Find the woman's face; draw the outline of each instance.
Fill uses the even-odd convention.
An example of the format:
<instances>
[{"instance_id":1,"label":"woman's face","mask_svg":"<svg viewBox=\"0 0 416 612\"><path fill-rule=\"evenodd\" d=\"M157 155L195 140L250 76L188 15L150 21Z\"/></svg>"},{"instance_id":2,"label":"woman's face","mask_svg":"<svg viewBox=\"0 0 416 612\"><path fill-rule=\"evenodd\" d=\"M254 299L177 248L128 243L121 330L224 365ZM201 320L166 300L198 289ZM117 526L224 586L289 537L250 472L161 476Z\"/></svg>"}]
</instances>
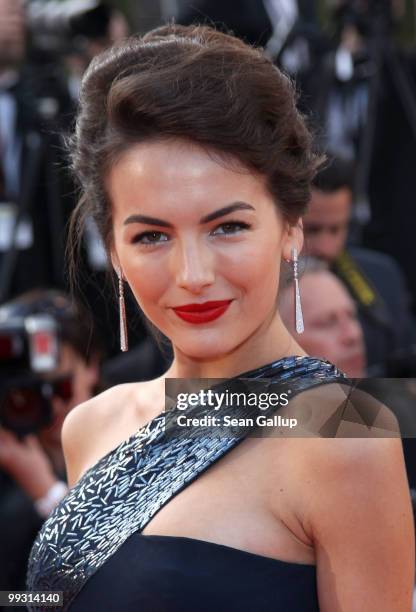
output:
<instances>
[{"instance_id":1,"label":"woman's face","mask_svg":"<svg viewBox=\"0 0 416 612\"><path fill-rule=\"evenodd\" d=\"M112 255L113 264L121 266L123 274L143 312L172 342L175 349L194 359L212 359L228 354L255 334L266 330L274 316L281 257L290 258L291 247L300 245L291 238L292 229L284 222L264 184L264 179L251 173L237 165L226 167L209 156L203 149L185 142L177 141L140 144L132 147L112 168L106 181L112 203L114 243ZM195 307L211 301L222 302L201 313L195 312Z\"/></svg>"}]
</instances>

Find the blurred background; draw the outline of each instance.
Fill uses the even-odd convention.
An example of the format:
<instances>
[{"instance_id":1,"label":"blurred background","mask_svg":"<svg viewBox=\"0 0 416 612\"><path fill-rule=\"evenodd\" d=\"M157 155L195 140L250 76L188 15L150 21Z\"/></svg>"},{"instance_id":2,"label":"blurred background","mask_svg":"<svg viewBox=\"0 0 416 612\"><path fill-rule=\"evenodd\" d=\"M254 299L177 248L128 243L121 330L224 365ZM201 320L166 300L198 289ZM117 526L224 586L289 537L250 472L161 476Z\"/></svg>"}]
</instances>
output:
<instances>
[{"instance_id":1,"label":"blurred background","mask_svg":"<svg viewBox=\"0 0 416 612\"><path fill-rule=\"evenodd\" d=\"M167 0L106 1L90 0L0 0L0 590L24 588L27 555L38 528L66 492L66 477L60 441L61 423L75 405L111 385L154 378L166 370L172 354L168 343L155 339L130 295L126 295L130 350L126 355L119 352L118 304L103 248L92 220L82 241L76 293L70 297L65 252L68 219L77 201L77 192L67 168L62 138L72 130L82 75L94 55L132 33L142 33L171 19L183 24L206 23L233 33L253 45L261 45L274 62L295 80L299 97L298 104L315 134L316 146L329 160L314 181L309 211L303 219L306 242L300 263L305 333L299 340L309 354L329 359L351 377L387 378L391 397L397 400L399 420L413 423L416 391L416 0ZM280 310L287 327L294 329L293 286L282 279ZM416 461L412 445L404 440L411 488L416 486Z\"/></svg>"}]
</instances>

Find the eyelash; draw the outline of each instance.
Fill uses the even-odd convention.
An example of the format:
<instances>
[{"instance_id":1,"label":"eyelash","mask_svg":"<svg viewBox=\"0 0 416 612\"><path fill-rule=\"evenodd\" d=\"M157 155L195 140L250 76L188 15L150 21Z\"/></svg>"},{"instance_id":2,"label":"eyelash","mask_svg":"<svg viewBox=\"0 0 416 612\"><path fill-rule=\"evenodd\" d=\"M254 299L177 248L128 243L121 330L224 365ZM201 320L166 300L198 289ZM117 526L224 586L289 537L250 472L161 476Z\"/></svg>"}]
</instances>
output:
<instances>
[{"instance_id":1,"label":"eyelash","mask_svg":"<svg viewBox=\"0 0 416 612\"><path fill-rule=\"evenodd\" d=\"M159 240L148 242L144 242L143 239L147 237L156 235L158 236L167 235L162 232L154 230L156 231L147 231L137 235L132 239L131 244L139 244L145 247L151 247L155 245L158 245L164 242L168 242L168 240ZM224 227L230 226L234 228L239 227L244 230L248 230L251 226L244 222L228 221L230 222L225 222L217 226L214 231ZM229 236L237 234L238 232L233 231L231 232L223 232L218 235L225 236Z\"/></svg>"}]
</instances>

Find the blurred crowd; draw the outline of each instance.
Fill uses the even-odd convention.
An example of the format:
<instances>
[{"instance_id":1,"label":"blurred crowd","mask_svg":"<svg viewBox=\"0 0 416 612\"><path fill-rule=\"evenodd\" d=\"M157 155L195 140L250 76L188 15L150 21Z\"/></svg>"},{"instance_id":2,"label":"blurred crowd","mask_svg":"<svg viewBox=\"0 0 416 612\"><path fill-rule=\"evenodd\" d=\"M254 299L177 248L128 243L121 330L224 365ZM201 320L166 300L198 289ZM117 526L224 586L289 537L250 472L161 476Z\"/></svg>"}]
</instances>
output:
<instances>
[{"instance_id":1,"label":"blurred crowd","mask_svg":"<svg viewBox=\"0 0 416 612\"><path fill-rule=\"evenodd\" d=\"M126 296L131 350L119 356L117 302L108 274L107 258L92 220L81 244L81 259L76 296L70 297L64 254L68 220L78 197L67 166L62 138L72 130L82 74L95 54L128 35L171 18L180 23L209 23L231 31L251 44L261 45L276 64L297 82L300 110L307 116L319 151L328 158L314 181L310 206L303 220L305 246L300 259L300 288L306 332L297 340L309 354L330 360L352 378L385 377L393 379L407 419L416 399L416 213L413 184L416 165L416 67L414 42L405 48L397 42L397 29L406 15L406 2L373 0L342 0L327 2L324 24L319 3L302 0L241 0L237 3L212 0L193 2L178 1L143 4L149 15L137 23L115 3L96 1L0 0L0 590L23 589L28 551L41 524L67 491L65 467L60 440L62 421L73 407L111 385L154 378L166 369L172 356L170 346L156 341L130 295ZM284 321L294 333L294 296L291 270L283 269L278 308ZM410 485L416 487L416 454L409 443L406 454Z\"/></svg>"}]
</instances>

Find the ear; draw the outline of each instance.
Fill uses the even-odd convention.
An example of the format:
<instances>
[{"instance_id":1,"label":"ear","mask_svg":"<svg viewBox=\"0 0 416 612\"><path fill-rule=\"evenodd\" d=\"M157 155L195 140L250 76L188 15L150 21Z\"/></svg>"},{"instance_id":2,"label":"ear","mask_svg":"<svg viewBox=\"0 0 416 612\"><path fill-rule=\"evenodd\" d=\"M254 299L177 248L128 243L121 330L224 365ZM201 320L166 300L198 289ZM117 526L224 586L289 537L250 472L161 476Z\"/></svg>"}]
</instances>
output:
<instances>
[{"instance_id":1,"label":"ear","mask_svg":"<svg viewBox=\"0 0 416 612\"><path fill-rule=\"evenodd\" d=\"M292 249L295 247L297 250L298 255L300 254L304 244L303 223L302 219L300 218L295 225L287 225L287 230L283 242L282 252L282 256L287 262L291 262L293 260L292 253Z\"/></svg>"}]
</instances>

